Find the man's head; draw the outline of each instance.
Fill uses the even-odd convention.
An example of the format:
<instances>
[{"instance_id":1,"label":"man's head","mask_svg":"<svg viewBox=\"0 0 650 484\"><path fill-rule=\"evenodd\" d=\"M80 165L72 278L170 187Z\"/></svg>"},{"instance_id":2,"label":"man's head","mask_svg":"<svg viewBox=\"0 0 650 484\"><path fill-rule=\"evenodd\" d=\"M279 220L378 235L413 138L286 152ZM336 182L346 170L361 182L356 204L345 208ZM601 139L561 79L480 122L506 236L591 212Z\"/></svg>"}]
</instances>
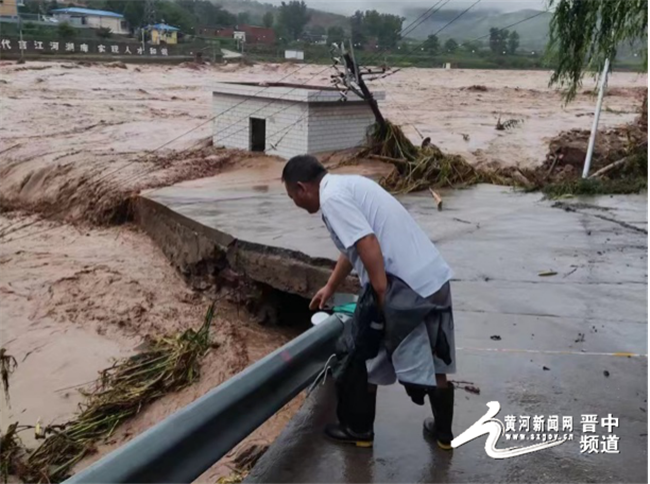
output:
<instances>
[{"instance_id":1,"label":"man's head","mask_svg":"<svg viewBox=\"0 0 650 484\"><path fill-rule=\"evenodd\" d=\"M283 170L282 177L287 193L297 206L307 211L311 214L316 213L320 208L319 188L321 179L327 174L327 170L320 163L316 158L310 155L300 155L292 158L288 161Z\"/></svg>"}]
</instances>

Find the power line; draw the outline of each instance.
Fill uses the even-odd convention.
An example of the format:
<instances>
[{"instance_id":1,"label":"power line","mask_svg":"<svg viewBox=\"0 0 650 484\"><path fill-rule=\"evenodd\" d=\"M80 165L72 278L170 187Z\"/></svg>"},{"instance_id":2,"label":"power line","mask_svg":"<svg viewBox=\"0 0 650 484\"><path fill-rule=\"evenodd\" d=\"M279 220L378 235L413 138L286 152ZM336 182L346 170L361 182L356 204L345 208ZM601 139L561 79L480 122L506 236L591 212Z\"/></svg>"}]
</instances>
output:
<instances>
[{"instance_id":1,"label":"power line","mask_svg":"<svg viewBox=\"0 0 650 484\"><path fill-rule=\"evenodd\" d=\"M412 22L408 26L398 33L402 37L411 32L418 26L427 20L441 9L448 3L452 0L445 0L444 4L442 5L434 11L430 11L437 6L442 0L439 1L439 2L429 9L422 14ZM388 49L386 48L381 51L375 54L368 59L364 63L369 64L373 62L378 59L381 55L386 53ZM423 19L418 22L421 17ZM417 22L417 25L413 25Z\"/></svg>"},{"instance_id":2,"label":"power line","mask_svg":"<svg viewBox=\"0 0 650 484\"><path fill-rule=\"evenodd\" d=\"M217 118L217 117L226 113L249 100L249 97L243 100L195 127L187 131L147 153L148 156L167 146L177 140L196 130ZM431 10L443 0L439 0L439 2L431 8L426 11L406 28L402 29L402 33L415 24L414 28L436 12L451 0L447 0L441 7L435 11L431 12ZM96 184L132 164L138 161L141 158L138 158L102 176L94 182ZM28 227L38 222L34 221L23 225L11 231L11 226L1 232L0 233L0 239L10 234ZM250 113L245 117L233 123L223 130L226 131L234 126L241 121L247 119L252 114L256 113L278 101L280 99L275 99L273 100L252 113ZM482 0L478 0L464 11L457 16L436 32L436 34L441 31L459 18L481 1ZM311 76L310 78L301 85L289 90L284 96L305 85L310 80L328 70L329 66L324 69ZM310 64L305 64L291 73L281 78L276 84L299 71ZM132 177L132 180L139 178L154 170L149 168L144 170L143 172ZM244 127L239 130L222 139L222 140L234 135L248 128ZM295 102L276 112L274 115L287 109L298 102ZM252 95L254 97L260 94L271 85L268 85L258 92ZM66 209L63 209L52 215L57 215L63 212ZM418 20L421 21L416 25L415 25Z\"/></svg>"},{"instance_id":3,"label":"power line","mask_svg":"<svg viewBox=\"0 0 650 484\"><path fill-rule=\"evenodd\" d=\"M434 14L447 4L451 0L446 0L444 4L434 11L431 11L444 0L440 0L418 17L406 27L401 30L397 35L404 35L412 30ZM168 145L201 127L244 103L250 99L248 97L240 102L221 112L206 121L153 150L149 155L158 151ZM254 114L277 101L276 99L254 112L226 127L223 131L227 131L233 126L246 119L252 114ZM274 83L278 83L309 65L310 64L306 64L285 76ZM324 69L311 76L309 79L302 84L304 86L310 80L328 70L329 66ZM102 177L99 181L103 180L112 174L130 165L127 164ZM267 86L251 96L256 97L271 86ZM299 87L295 87L283 95L285 96ZM238 134L239 131L231 135Z\"/></svg>"},{"instance_id":4,"label":"power line","mask_svg":"<svg viewBox=\"0 0 650 484\"><path fill-rule=\"evenodd\" d=\"M510 28L537 17L544 14L549 13L547 10L546 11L542 11L535 14L529 17L523 19L507 26L502 28L498 29L498 31L502 31ZM490 36L490 33L489 33L482 36L465 42L464 43L477 41Z\"/></svg>"},{"instance_id":5,"label":"power line","mask_svg":"<svg viewBox=\"0 0 650 484\"><path fill-rule=\"evenodd\" d=\"M248 97L233 105L191 129L172 139L164 143L151 151L147 152L147 156L151 155L171 144L179 139L209 123L218 117L223 115L229 112L248 101L250 101ZM289 73L273 83L271 83L255 93L252 94L251 97L256 97L261 94L273 84L279 83L308 66L310 64L306 64ZM119 167L100 178L97 182L105 179L112 174L121 170L133 163L140 161L137 159L123 166ZM311 77L310 79L330 68L329 67Z\"/></svg>"},{"instance_id":6,"label":"power line","mask_svg":"<svg viewBox=\"0 0 650 484\"><path fill-rule=\"evenodd\" d=\"M445 0L445 3L442 5L436 10L431 12L426 18L422 18L422 20L415 25L412 26L408 32L404 32L399 35L404 36L410 33L414 30L431 16L436 13L443 8L446 4L450 2L452 0ZM439 4L444 0L439 0L438 3L433 6L422 14L420 17L422 17L432 10ZM418 20L417 18L416 21Z\"/></svg>"},{"instance_id":7,"label":"power line","mask_svg":"<svg viewBox=\"0 0 650 484\"><path fill-rule=\"evenodd\" d=\"M444 30L466 13L479 3L482 1L480 0L476 0L474 3L440 28L435 33L431 34L433 37ZM419 48L421 48L426 42L426 40L421 43L415 45L415 46L399 57L404 58L412 53Z\"/></svg>"},{"instance_id":8,"label":"power line","mask_svg":"<svg viewBox=\"0 0 650 484\"><path fill-rule=\"evenodd\" d=\"M445 6L451 0L446 0L444 4L434 11L431 11L444 0L440 0L428 9L407 26L400 31L397 35L403 35L419 25ZM249 100L248 98L209 119L205 122L187 132L182 134L171 141L163 145L163 147L208 123L238 106ZM226 132L233 127L249 118L251 114L256 114L279 100L279 98L273 100L255 111L236 121L225 127L221 132ZM287 95L300 87L304 86L310 80L328 70L329 66L313 75L300 86L295 87L280 97L283 97ZM248 127L242 127L242 128L220 139L215 139L215 141L222 141L242 131ZM254 97L269 87L265 87L263 90L251 95ZM306 64L292 73L292 75L308 65ZM275 113L274 115L287 109L290 105L285 108ZM122 169L128 165L117 168L114 172ZM286 76L275 82L277 83L286 78ZM141 178L141 174L137 174L135 178ZM146 167L143 173L146 174L148 170ZM158 147L154 152L160 149Z\"/></svg>"}]
</instances>

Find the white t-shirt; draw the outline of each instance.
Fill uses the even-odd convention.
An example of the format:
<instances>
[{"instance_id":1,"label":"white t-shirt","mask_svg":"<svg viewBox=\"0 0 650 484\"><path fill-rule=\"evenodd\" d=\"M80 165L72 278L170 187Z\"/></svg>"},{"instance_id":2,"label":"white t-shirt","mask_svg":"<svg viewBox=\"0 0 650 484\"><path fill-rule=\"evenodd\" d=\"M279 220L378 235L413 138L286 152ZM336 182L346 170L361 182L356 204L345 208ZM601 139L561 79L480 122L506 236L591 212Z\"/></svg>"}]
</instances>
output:
<instances>
[{"instance_id":1,"label":"white t-shirt","mask_svg":"<svg viewBox=\"0 0 650 484\"><path fill-rule=\"evenodd\" d=\"M383 255L386 272L395 275L404 281L422 297L427 297L438 291L452 276L452 272L433 243L408 212L395 198L373 181L365 177L354 175L335 175L327 174L320 182L320 202L323 219L337 248L350 260L359 276L362 285L369 283L368 276L355 247L357 241L370 234L374 234L379 242Z\"/></svg>"}]
</instances>

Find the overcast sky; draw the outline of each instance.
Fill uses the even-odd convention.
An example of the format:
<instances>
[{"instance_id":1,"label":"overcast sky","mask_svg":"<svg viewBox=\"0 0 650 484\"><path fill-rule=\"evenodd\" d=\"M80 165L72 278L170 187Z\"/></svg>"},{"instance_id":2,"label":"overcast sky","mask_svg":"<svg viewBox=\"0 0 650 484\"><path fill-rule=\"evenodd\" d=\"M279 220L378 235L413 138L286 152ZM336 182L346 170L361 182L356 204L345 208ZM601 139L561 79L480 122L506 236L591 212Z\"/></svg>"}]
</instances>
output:
<instances>
[{"instance_id":1,"label":"overcast sky","mask_svg":"<svg viewBox=\"0 0 650 484\"><path fill-rule=\"evenodd\" d=\"M316 9L348 15L352 14L356 10L363 10L374 9L382 12L401 13L402 9L412 7L429 8L436 4L436 0L324 0L305 0L305 3L309 6ZM546 6L548 0L483 0L472 10L488 9L498 9L505 12L508 12L525 9L536 9L543 10ZM469 0L452 0L443 8L448 9L460 10L468 7L475 1ZM260 0L275 4L280 4L282 0Z\"/></svg>"}]
</instances>

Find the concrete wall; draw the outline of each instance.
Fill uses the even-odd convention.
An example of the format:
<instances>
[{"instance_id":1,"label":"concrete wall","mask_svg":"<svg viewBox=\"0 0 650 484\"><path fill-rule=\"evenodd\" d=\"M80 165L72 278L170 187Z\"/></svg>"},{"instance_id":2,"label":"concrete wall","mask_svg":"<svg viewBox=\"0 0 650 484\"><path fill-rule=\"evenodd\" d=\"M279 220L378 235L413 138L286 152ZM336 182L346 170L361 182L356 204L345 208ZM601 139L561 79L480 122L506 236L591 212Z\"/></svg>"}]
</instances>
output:
<instances>
[{"instance_id":1,"label":"concrete wall","mask_svg":"<svg viewBox=\"0 0 650 484\"><path fill-rule=\"evenodd\" d=\"M247 150L250 148L250 117L266 119L266 153L286 158L290 158L296 154L306 153L308 149L307 117L306 112L308 105L304 103L298 103L279 100L259 99L251 97L233 96L216 93L213 96L213 112L216 117L214 123L213 139L215 146L222 146Z\"/></svg>"},{"instance_id":2,"label":"concrete wall","mask_svg":"<svg viewBox=\"0 0 650 484\"><path fill-rule=\"evenodd\" d=\"M369 106L362 102L340 102L342 103L314 104L309 106L309 126L308 153L317 153L355 147L362 144L365 139L367 129L374 123L375 119Z\"/></svg>"},{"instance_id":3,"label":"concrete wall","mask_svg":"<svg viewBox=\"0 0 650 484\"><path fill-rule=\"evenodd\" d=\"M231 89L233 93L214 92L213 97L213 112L216 117L214 123L213 139L215 146L250 150L250 117L266 119L266 153L287 159L299 154L324 152L350 148L363 144L368 127L374 123L374 117L370 108L365 102L342 102L329 100L334 95L338 100L338 92L310 92L304 89L280 88L270 88L287 91L282 95L288 98L258 98L251 95L237 94L237 90L247 89L253 93L263 90L257 86L228 86L223 89ZM310 97L327 99L327 102L309 102Z\"/></svg>"},{"instance_id":4,"label":"concrete wall","mask_svg":"<svg viewBox=\"0 0 650 484\"><path fill-rule=\"evenodd\" d=\"M267 285L275 289L310 299L327 281L334 266L334 261L310 258L299 252L245 242L237 239L226 233L206 226L173 211L161 204L145 197L138 197L133 204L133 210L136 223L152 238L172 264L193 287L204 289L210 287L218 289L239 277ZM359 289L358 279L350 275L339 290L343 292L357 293Z\"/></svg>"}]
</instances>

